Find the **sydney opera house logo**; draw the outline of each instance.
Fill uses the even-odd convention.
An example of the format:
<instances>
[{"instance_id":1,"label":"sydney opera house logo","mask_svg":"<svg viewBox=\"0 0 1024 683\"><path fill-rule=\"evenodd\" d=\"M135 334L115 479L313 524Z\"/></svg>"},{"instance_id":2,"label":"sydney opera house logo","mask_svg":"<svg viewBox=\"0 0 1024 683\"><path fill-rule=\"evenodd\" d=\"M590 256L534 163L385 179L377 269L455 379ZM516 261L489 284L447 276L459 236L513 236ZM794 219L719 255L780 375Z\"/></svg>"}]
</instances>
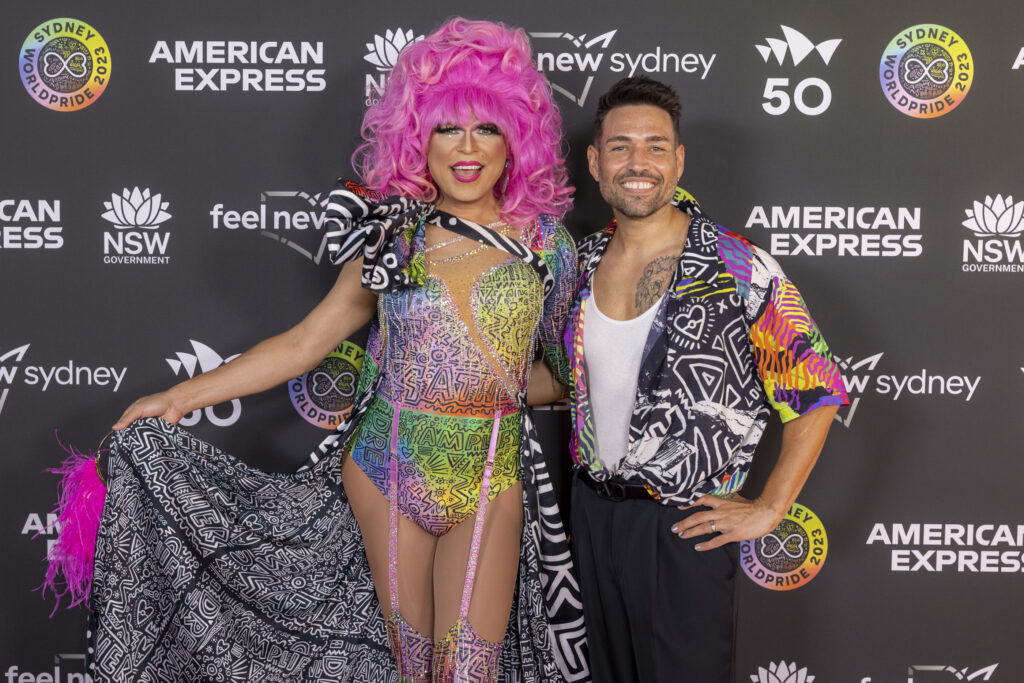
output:
<instances>
[{"instance_id":1,"label":"sydney opera house logo","mask_svg":"<svg viewBox=\"0 0 1024 683\"><path fill-rule=\"evenodd\" d=\"M766 37L765 41L767 45L754 45L766 63L773 55L779 66L783 65L787 53L790 55L794 66L799 65L812 51L817 51L827 66L842 40L838 38L826 40L816 45L812 41L799 31L790 27L782 25L780 27L783 33L784 39Z\"/></svg>"}]
</instances>

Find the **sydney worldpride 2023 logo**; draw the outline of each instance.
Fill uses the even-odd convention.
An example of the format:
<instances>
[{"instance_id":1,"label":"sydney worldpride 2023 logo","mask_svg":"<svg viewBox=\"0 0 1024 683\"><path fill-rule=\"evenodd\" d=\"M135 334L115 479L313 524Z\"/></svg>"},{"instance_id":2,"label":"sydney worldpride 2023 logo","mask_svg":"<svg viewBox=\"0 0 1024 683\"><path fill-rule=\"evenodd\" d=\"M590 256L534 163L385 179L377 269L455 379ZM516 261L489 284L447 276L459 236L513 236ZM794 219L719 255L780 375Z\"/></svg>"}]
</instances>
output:
<instances>
[{"instance_id":1,"label":"sydney worldpride 2023 logo","mask_svg":"<svg viewBox=\"0 0 1024 683\"><path fill-rule=\"evenodd\" d=\"M353 404L365 353L358 345L349 341L344 341L337 347L313 369L288 383L288 388L293 406L309 423L322 428L333 430L348 416Z\"/></svg>"},{"instance_id":2,"label":"sydney worldpride 2023 logo","mask_svg":"<svg viewBox=\"0 0 1024 683\"><path fill-rule=\"evenodd\" d=\"M882 90L893 106L903 113L916 118L935 118L946 114L959 105L967 95L973 80L974 65L970 50L964 40L952 30L935 24L919 24L903 30L892 39L883 53L880 65L880 79Z\"/></svg>"},{"instance_id":3,"label":"sydney worldpride 2023 logo","mask_svg":"<svg viewBox=\"0 0 1024 683\"><path fill-rule=\"evenodd\" d=\"M821 569L826 559L828 543L824 527L816 514L806 507L794 502L789 511L773 531L760 538L740 543L741 563L744 571L752 581L768 589L784 591L794 589L804 585L813 579Z\"/></svg>"},{"instance_id":4,"label":"sydney worldpride 2023 logo","mask_svg":"<svg viewBox=\"0 0 1024 683\"><path fill-rule=\"evenodd\" d=\"M96 29L78 19L60 18L44 22L30 32L21 49L19 68L23 85L36 101L53 110L70 112L85 108L94 102L106 89L111 74L111 59L109 49L103 38Z\"/></svg>"}]
</instances>

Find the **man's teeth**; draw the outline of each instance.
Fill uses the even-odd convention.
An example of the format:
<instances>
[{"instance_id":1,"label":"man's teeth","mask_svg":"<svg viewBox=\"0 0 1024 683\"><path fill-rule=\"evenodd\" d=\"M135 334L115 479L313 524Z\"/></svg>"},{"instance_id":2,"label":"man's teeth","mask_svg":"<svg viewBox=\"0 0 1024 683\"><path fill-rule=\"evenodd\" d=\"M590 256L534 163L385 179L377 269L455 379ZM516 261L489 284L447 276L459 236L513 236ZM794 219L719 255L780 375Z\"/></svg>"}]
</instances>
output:
<instances>
[{"instance_id":1,"label":"man's teeth","mask_svg":"<svg viewBox=\"0 0 1024 683\"><path fill-rule=\"evenodd\" d=\"M647 189L653 188L656 184L652 182L635 181L623 182L623 186L628 189L642 190Z\"/></svg>"}]
</instances>

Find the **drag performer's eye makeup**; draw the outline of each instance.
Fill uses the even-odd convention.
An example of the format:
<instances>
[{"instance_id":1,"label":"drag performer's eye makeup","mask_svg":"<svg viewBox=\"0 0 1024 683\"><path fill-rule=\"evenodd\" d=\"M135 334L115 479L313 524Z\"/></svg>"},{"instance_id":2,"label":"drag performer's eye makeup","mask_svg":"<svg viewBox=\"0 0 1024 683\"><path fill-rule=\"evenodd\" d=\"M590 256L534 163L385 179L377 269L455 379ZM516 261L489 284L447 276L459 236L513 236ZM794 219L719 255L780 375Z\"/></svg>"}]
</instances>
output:
<instances>
[{"instance_id":1,"label":"drag performer's eye makeup","mask_svg":"<svg viewBox=\"0 0 1024 683\"><path fill-rule=\"evenodd\" d=\"M480 123L474 127L473 132L488 135L501 135L501 132L497 125L492 123ZM441 123L434 127L433 132L442 135L452 135L459 132L463 129L455 124L447 123Z\"/></svg>"}]
</instances>

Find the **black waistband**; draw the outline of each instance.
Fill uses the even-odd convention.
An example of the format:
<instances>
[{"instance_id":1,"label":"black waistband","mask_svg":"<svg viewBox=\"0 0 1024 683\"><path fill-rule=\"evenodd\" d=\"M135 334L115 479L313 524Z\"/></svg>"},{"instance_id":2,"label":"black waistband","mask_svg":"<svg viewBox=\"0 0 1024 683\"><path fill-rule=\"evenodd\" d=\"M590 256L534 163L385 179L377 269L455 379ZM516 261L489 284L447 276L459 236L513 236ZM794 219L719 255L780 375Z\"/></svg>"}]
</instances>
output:
<instances>
[{"instance_id":1,"label":"black waistband","mask_svg":"<svg viewBox=\"0 0 1024 683\"><path fill-rule=\"evenodd\" d=\"M600 497L607 500L616 501L640 499L653 500L651 496L643 485L626 483L619 481L598 481L594 479L582 468L577 468L576 478L582 483L592 490Z\"/></svg>"}]
</instances>

